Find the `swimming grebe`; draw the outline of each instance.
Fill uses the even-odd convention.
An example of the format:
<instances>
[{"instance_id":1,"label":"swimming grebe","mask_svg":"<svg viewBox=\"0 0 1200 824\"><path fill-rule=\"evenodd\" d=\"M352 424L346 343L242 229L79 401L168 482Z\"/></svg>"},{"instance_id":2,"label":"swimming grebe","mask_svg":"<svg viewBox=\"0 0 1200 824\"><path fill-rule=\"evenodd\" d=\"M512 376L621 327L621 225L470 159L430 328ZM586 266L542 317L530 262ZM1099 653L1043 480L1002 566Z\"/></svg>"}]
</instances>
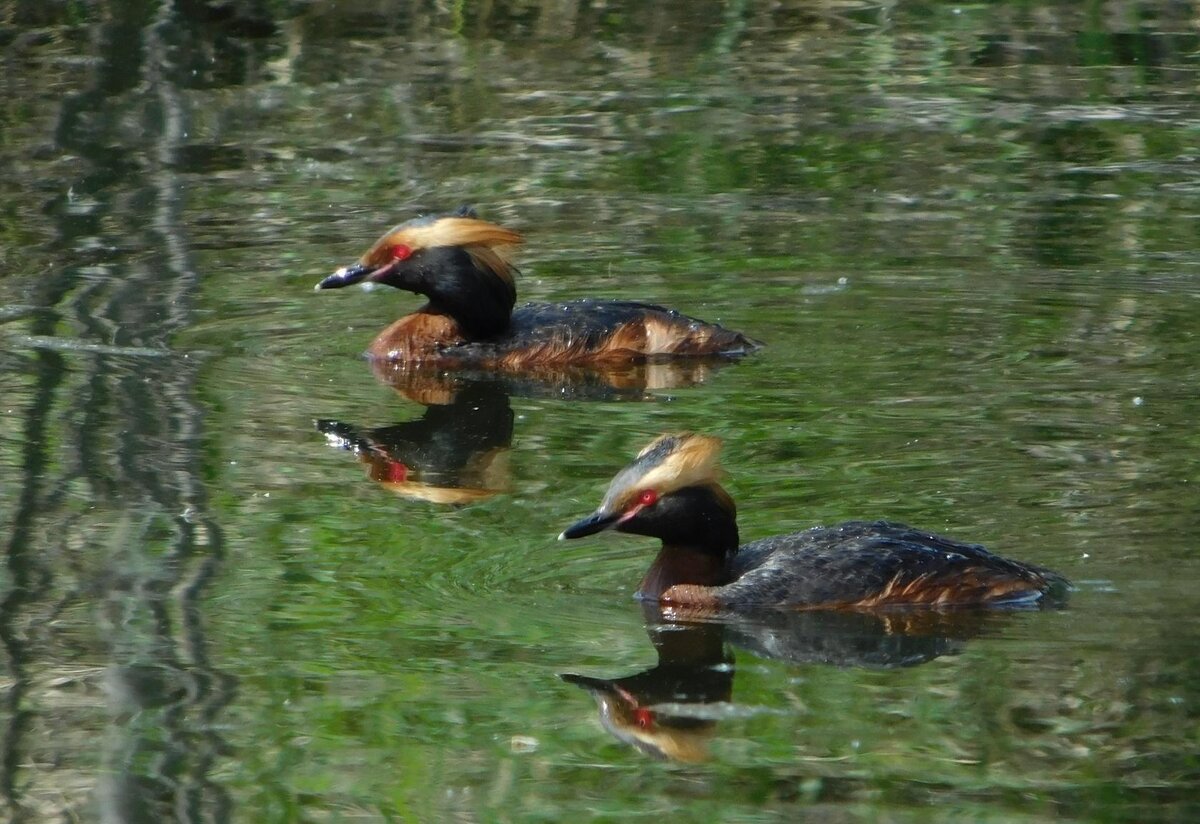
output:
<instances>
[{"instance_id":1,"label":"swimming grebe","mask_svg":"<svg viewBox=\"0 0 1200 824\"><path fill-rule=\"evenodd\" d=\"M756 607L824 608L869 608L902 605L942 607L1035 603L1048 593L1064 591L1070 584L1055 572L1002 558L977 545L966 544L887 521L853 522L762 539L740 546L734 501L717 482L718 439L691 433L660 436L641 451L635 460L615 476L597 512L567 528L559 539L578 538L608 529L660 538L663 547L639 587L637 597L669 605L702 610L741 609Z\"/></svg>"},{"instance_id":2,"label":"swimming grebe","mask_svg":"<svg viewBox=\"0 0 1200 824\"><path fill-rule=\"evenodd\" d=\"M514 269L507 252L522 241L520 234L477 218L473 210L465 207L454 213L417 218L392 228L371 247L356 264L340 269L320 282L316 289L338 288L361 282L376 282L427 296L428 304L392 324L376 337L367 351L372 358L411 363L430 363L444 367L467 366L511 370L533 365L561 365L644 360L658 356L743 355L762 345L739 333L658 306L639 302L585 299L560 303L528 303L515 309Z\"/></svg>"}]
</instances>

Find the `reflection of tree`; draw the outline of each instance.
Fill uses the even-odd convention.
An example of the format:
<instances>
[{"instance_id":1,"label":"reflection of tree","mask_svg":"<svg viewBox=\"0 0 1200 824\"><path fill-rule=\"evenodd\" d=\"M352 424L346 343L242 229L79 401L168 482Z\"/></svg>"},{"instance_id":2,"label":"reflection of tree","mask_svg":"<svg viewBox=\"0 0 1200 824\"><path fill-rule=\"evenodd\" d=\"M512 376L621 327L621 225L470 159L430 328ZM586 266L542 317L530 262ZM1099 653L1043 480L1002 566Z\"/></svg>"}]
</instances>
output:
<instances>
[{"instance_id":1,"label":"reflection of tree","mask_svg":"<svg viewBox=\"0 0 1200 824\"><path fill-rule=\"evenodd\" d=\"M164 4L152 19L140 4L113 3L111 20L96 29L96 61L87 87L63 100L53 135L55 149L74 158L83 176L54 184L60 196L47 207L57 237L43 251L54 266L30 281L22 302L34 307L13 368L26 376L27 390L5 399L23 419L14 511L6 553L8 574L0 608L0 635L11 685L6 690L0 792L14 822L75 817L93 795L103 819L124 821L227 820L230 812L226 793L208 779L222 746L215 722L233 694L233 682L211 665L199 601L221 562L221 532L210 516L202 476L202 414L194 399L199 360L168 350L172 337L187 325L200 278L191 263L181 212L183 183L175 153L188 124L189 108L172 73L189 63L179 35L192 29ZM135 244L141 255L112 254Z\"/></svg>"}]
</instances>

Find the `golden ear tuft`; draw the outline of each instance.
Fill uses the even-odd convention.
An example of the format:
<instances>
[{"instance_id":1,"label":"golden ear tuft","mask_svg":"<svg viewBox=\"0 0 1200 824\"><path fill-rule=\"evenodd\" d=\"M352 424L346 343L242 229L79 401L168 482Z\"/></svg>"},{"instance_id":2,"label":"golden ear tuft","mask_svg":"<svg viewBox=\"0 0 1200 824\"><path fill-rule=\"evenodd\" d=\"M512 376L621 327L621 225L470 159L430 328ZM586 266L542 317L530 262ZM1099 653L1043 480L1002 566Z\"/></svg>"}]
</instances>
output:
<instances>
[{"instance_id":1,"label":"golden ear tuft","mask_svg":"<svg viewBox=\"0 0 1200 824\"><path fill-rule=\"evenodd\" d=\"M486 247L490 248L517 245L523 241L520 234L492 223L474 218L458 217L444 217L426 225L406 226L396 233L398 240L415 249L445 246Z\"/></svg>"},{"instance_id":2,"label":"golden ear tuft","mask_svg":"<svg viewBox=\"0 0 1200 824\"><path fill-rule=\"evenodd\" d=\"M511 282L511 266L507 256L508 248L522 243L522 237L519 233L479 219L464 217L444 217L434 220L420 219L395 226L381 237L361 258L363 265L380 266L392 261L397 247L405 247L412 252L435 247L455 246L462 247L473 257L478 265L484 266Z\"/></svg>"},{"instance_id":3,"label":"golden ear tuft","mask_svg":"<svg viewBox=\"0 0 1200 824\"><path fill-rule=\"evenodd\" d=\"M653 489L662 494L686 487L716 481L718 472L717 463L722 445L720 438L688 432L660 436L639 453L637 461L648 460L652 462L640 482L640 487ZM661 457L656 457L655 453L661 453Z\"/></svg>"}]
</instances>

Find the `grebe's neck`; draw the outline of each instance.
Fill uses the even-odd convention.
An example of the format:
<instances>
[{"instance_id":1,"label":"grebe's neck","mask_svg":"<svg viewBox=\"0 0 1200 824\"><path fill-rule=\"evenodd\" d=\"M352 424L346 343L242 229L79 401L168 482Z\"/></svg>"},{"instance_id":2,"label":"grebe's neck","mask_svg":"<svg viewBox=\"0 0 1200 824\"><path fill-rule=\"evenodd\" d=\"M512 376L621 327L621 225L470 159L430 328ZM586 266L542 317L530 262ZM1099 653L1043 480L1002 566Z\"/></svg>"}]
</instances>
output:
<instances>
[{"instance_id":1,"label":"grebe's neck","mask_svg":"<svg viewBox=\"0 0 1200 824\"><path fill-rule=\"evenodd\" d=\"M467 251L459 247L439 247L423 251L419 260L414 256L415 267L405 277L406 283L400 287L419 292L429 297L429 303L419 312L448 315L455 320L470 339L481 340L496 336L508 328L516 296L514 282L481 263Z\"/></svg>"},{"instance_id":2,"label":"grebe's neck","mask_svg":"<svg viewBox=\"0 0 1200 824\"><path fill-rule=\"evenodd\" d=\"M655 531L662 540L661 550L640 584L637 596L644 599L656 599L669 588L682 584L720 586L731 582L730 562L740 543L733 500L716 484L684 488L663 498L659 503L668 505L673 514L657 523Z\"/></svg>"},{"instance_id":3,"label":"grebe's neck","mask_svg":"<svg viewBox=\"0 0 1200 824\"><path fill-rule=\"evenodd\" d=\"M664 545L640 584L636 594L639 599L658 600L664 592L674 586L682 584L693 584L705 586L720 586L730 582L727 559L711 553L686 547Z\"/></svg>"}]
</instances>

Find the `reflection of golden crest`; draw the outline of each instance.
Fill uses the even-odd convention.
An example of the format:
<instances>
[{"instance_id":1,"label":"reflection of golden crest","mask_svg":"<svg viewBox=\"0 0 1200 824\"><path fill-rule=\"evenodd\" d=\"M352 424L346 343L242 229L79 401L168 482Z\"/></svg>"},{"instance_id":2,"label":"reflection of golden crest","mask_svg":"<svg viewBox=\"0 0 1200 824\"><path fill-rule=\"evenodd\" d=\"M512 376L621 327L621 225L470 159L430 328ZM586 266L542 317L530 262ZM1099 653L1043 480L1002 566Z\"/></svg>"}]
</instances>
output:
<instances>
[{"instance_id":1,"label":"reflection of golden crest","mask_svg":"<svg viewBox=\"0 0 1200 824\"><path fill-rule=\"evenodd\" d=\"M448 370L432 366L373 358L368 361L376 377L405 398L427 408L421 420L368 430L335 421L319 421L317 427L338 447L354 451L368 468L368 477L399 496L436 503L458 504L481 500L510 488L509 460L506 454L512 439L513 414L509 402L509 395L589 400L649 399L647 392L702 384L715 370L732 362L726 358L691 358L660 362L593 364L588 366L536 368L518 374L468 370Z\"/></svg>"},{"instance_id":2,"label":"reflection of golden crest","mask_svg":"<svg viewBox=\"0 0 1200 824\"><path fill-rule=\"evenodd\" d=\"M715 733L715 722L674 719L652 707L641 707L632 696L615 689L603 690L575 682L589 689L596 701L602 726L617 739L653 756L664 759L686 763L699 763L710 759L708 743ZM679 726L681 722L688 725Z\"/></svg>"},{"instance_id":3,"label":"reflection of golden crest","mask_svg":"<svg viewBox=\"0 0 1200 824\"><path fill-rule=\"evenodd\" d=\"M367 476L389 491L406 498L438 504L465 504L487 499L508 489L510 480L509 449L497 448L479 454L469 467L462 468L453 479L454 485L447 485L448 478L440 477L423 478L420 468L414 469L382 455L360 452L359 458L367 467Z\"/></svg>"},{"instance_id":4,"label":"reflection of golden crest","mask_svg":"<svg viewBox=\"0 0 1200 824\"><path fill-rule=\"evenodd\" d=\"M658 621L648 604L642 607L650 623L647 629L658 656L657 664L652 668L620 678L607 679L569 673L559 676L565 681L588 691L595 700L602 726L617 739L655 757L688 763L703 762L710 757L709 744L716 729L718 709L731 701L734 674L722 627L714 623L673 623Z\"/></svg>"}]
</instances>

